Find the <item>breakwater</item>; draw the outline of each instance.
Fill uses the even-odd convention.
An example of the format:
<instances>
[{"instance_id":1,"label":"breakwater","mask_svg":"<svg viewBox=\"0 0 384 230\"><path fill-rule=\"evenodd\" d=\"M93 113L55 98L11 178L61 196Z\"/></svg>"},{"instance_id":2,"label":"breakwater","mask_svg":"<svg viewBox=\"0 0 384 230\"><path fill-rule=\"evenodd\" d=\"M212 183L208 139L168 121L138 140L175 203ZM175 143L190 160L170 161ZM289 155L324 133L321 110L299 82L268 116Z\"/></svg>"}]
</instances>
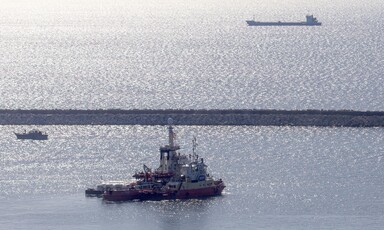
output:
<instances>
[{"instance_id":1,"label":"breakwater","mask_svg":"<svg viewBox=\"0 0 384 230\"><path fill-rule=\"evenodd\" d=\"M166 125L169 117L173 119L175 125L239 125L262 126L313 126L358 127L384 127L384 112L337 110L297 110L293 111L285 110L0 110L0 125Z\"/></svg>"}]
</instances>

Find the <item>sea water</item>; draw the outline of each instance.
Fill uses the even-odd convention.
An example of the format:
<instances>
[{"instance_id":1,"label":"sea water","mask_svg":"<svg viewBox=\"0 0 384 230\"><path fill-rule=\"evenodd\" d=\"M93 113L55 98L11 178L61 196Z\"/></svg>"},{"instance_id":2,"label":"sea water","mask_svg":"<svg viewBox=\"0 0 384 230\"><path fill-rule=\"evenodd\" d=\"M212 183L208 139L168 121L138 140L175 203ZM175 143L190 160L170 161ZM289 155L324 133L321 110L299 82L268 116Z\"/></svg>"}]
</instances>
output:
<instances>
[{"instance_id":1,"label":"sea water","mask_svg":"<svg viewBox=\"0 0 384 230\"><path fill-rule=\"evenodd\" d=\"M84 190L97 184L102 180L132 179L132 173L141 170L144 164L154 169L159 165L159 147L167 143L167 127L161 126L38 126L49 133L49 141L17 140L12 131L33 127L1 126L1 143L0 229L103 229L107 228L168 229L259 229L378 229L384 225L384 190L383 128L254 127L242 126L187 126L175 127L177 142L182 147L180 153L192 153L192 137L196 136L199 144L197 151L209 167L209 173L217 179L221 178L227 186L222 196L205 199L178 201L108 203L99 198L85 197Z\"/></svg>"},{"instance_id":2,"label":"sea water","mask_svg":"<svg viewBox=\"0 0 384 230\"><path fill-rule=\"evenodd\" d=\"M324 0L317 1L291 0L286 1L248 0L234 2L230 0L192 1L169 0L165 1L151 0L64 0L60 1L38 0L1 0L0 9L0 95L0 108L5 109L149 109L196 109L331 109L384 110L384 68L384 33L381 20L384 16L384 5L381 0L364 1ZM245 21L253 18L258 21L305 21L305 14L313 14L323 25L318 27L248 27Z\"/></svg>"},{"instance_id":3,"label":"sea water","mask_svg":"<svg viewBox=\"0 0 384 230\"><path fill-rule=\"evenodd\" d=\"M380 0L366 2L333 0L244 1L114 0L66 0L60 1L38 0L0 0L0 109L279 109L321 109L384 110L384 46L382 24L384 6ZM384 224L383 169L383 128L252 127L192 126L176 127L178 141L184 153L191 153L191 139L196 136L199 142L198 152L209 166L213 175L224 180L227 186L223 196L201 200L150 202L107 203L98 198L86 198L83 190L103 180L130 179L135 170L141 170L144 163L153 168L158 166L158 148L167 142L165 126L0 126L0 229L108 229L113 228L168 229L380 229ZM245 20L253 18L258 21L303 21L306 14L314 14L323 25L319 27L247 27ZM38 127L49 134L49 141L18 141L13 133Z\"/></svg>"}]
</instances>

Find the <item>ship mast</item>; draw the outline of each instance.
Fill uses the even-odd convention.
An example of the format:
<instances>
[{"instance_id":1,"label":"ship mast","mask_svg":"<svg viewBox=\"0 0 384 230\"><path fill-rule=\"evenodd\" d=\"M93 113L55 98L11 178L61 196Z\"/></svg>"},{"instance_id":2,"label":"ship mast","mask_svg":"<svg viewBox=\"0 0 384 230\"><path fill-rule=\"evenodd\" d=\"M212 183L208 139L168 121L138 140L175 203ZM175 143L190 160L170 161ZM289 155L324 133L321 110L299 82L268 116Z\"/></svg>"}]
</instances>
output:
<instances>
[{"instance_id":1,"label":"ship mast","mask_svg":"<svg viewBox=\"0 0 384 230\"><path fill-rule=\"evenodd\" d=\"M172 173L176 170L177 162L177 158L176 151L180 149L180 147L176 145L175 145L174 141L175 137L175 133L173 132L173 128L172 126L173 122L173 118L169 118L168 121L168 145L161 147L160 148L160 165L159 169L160 169L162 173Z\"/></svg>"},{"instance_id":2,"label":"ship mast","mask_svg":"<svg viewBox=\"0 0 384 230\"><path fill-rule=\"evenodd\" d=\"M174 119L170 118L169 117L168 122L169 128L168 126L169 134L169 145L171 148L174 147L174 134L172 124L173 124L173 120Z\"/></svg>"},{"instance_id":3,"label":"ship mast","mask_svg":"<svg viewBox=\"0 0 384 230\"><path fill-rule=\"evenodd\" d=\"M193 149L193 160L197 160L198 157L195 151L197 147L198 144L197 143L196 137L194 136L192 141L193 147L192 151Z\"/></svg>"}]
</instances>

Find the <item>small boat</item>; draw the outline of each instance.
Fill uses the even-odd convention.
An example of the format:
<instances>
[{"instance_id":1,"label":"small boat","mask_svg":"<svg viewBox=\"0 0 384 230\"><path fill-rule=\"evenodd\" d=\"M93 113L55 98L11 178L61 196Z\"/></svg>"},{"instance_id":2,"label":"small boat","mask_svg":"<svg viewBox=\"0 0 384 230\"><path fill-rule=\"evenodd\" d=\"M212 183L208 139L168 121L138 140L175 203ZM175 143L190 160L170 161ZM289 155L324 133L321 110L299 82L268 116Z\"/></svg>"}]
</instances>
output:
<instances>
[{"instance_id":1,"label":"small boat","mask_svg":"<svg viewBox=\"0 0 384 230\"><path fill-rule=\"evenodd\" d=\"M307 15L306 17L306 21L302 22L280 22L282 21L274 22L263 22L252 20L248 20L246 21L249 26L320 26L322 23L317 20L313 15Z\"/></svg>"},{"instance_id":2,"label":"small boat","mask_svg":"<svg viewBox=\"0 0 384 230\"><path fill-rule=\"evenodd\" d=\"M15 133L15 134L17 137L17 139L24 139L41 140L47 140L48 138L48 134L44 133L41 131L34 129L28 132L24 131L24 133Z\"/></svg>"},{"instance_id":3,"label":"small boat","mask_svg":"<svg viewBox=\"0 0 384 230\"><path fill-rule=\"evenodd\" d=\"M221 179L214 179L207 171L207 167L203 158L199 158L195 151L197 146L195 138L193 140L193 149L192 154L182 154L178 151L180 148L175 142L175 134L172 125L172 119L168 120L169 125L168 130L168 144L160 148L160 158L159 167L153 170L144 164L142 172L137 172L132 176L136 179L134 182L125 186L115 187L104 191L103 195L103 199L107 201L158 200L188 199L209 197L212 196L220 196L224 188L226 187Z\"/></svg>"}]
</instances>

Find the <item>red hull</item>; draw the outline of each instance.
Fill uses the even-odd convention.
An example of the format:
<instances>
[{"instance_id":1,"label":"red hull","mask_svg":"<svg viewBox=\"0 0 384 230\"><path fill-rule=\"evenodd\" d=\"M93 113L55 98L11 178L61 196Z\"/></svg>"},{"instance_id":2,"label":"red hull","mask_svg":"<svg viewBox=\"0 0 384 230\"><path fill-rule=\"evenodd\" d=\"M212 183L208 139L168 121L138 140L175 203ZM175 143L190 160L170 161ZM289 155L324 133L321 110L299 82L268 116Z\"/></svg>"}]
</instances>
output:
<instances>
[{"instance_id":1,"label":"red hull","mask_svg":"<svg viewBox=\"0 0 384 230\"><path fill-rule=\"evenodd\" d=\"M212 187L201 188L195 189L191 189L175 191L163 192L151 190L138 190L116 191L109 191L103 194L103 198L108 201L119 201L142 200L161 200L182 199L201 198L213 196L219 196L222 192L225 187L222 183Z\"/></svg>"},{"instance_id":2,"label":"red hull","mask_svg":"<svg viewBox=\"0 0 384 230\"><path fill-rule=\"evenodd\" d=\"M110 201L119 201L132 200L139 199L140 195L140 194L139 190L129 190L127 191L106 191L103 195L103 199Z\"/></svg>"},{"instance_id":3,"label":"red hull","mask_svg":"<svg viewBox=\"0 0 384 230\"><path fill-rule=\"evenodd\" d=\"M216 196L221 195L222 192L225 187L224 185L220 185L213 187L201 188L197 189L179 190L176 195L176 199L182 199L199 198L212 196Z\"/></svg>"}]
</instances>

